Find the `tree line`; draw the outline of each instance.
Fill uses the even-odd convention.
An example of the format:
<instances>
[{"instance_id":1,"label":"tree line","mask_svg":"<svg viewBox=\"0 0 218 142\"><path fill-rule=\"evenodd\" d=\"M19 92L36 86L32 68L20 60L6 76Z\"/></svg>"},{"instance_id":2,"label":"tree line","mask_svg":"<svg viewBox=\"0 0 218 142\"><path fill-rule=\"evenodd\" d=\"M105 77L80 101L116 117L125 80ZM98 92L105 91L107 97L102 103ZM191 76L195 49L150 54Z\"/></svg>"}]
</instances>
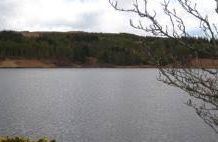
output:
<instances>
[{"instance_id":1,"label":"tree line","mask_svg":"<svg viewBox=\"0 0 218 142\"><path fill-rule=\"evenodd\" d=\"M68 33L48 32L42 33L38 36L26 36L23 32L7 31L0 31L0 58L42 59L55 60L61 60L83 64L87 62L90 57L96 59L97 63L103 64L124 65L141 65L148 64L152 65L157 64L157 60L161 65L166 65L171 63L177 60L183 63L187 63L190 59L198 57L199 58L213 58L217 57L214 52L210 47L210 40L203 38L188 38L182 37L181 39L191 44L194 49L186 48L180 45L176 39L172 39L157 37L143 37L125 33L117 34L95 33L88 33L82 32L72 33ZM32 34L27 32L27 35Z\"/></svg>"}]
</instances>

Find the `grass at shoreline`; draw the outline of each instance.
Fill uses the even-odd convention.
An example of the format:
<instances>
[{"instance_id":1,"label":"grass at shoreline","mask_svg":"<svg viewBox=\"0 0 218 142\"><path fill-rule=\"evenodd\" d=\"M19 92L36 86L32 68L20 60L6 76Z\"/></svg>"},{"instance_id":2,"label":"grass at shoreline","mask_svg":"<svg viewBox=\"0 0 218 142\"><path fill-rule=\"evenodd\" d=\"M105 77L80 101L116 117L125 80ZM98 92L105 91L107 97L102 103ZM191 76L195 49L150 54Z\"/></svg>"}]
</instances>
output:
<instances>
[{"instance_id":1,"label":"grass at shoreline","mask_svg":"<svg viewBox=\"0 0 218 142\"><path fill-rule=\"evenodd\" d=\"M19 137L12 137L14 138L10 137L0 137L0 142L57 142L54 140L50 140L47 138L42 138L38 140L30 140L29 138Z\"/></svg>"}]
</instances>

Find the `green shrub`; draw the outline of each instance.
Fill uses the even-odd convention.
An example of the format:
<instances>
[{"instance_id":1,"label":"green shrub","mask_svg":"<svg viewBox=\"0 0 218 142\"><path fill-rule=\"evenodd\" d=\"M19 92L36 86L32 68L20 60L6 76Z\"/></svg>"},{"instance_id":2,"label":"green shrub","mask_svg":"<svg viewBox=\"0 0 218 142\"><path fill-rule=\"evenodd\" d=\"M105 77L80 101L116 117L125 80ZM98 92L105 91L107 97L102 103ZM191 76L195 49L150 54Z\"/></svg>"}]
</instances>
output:
<instances>
[{"instance_id":1,"label":"green shrub","mask_svg":"<svg viewBox=\"0 0 218 142\"><path fill-rule=\"evenodd\" d=\"M1 139L0 137L0 142L57 142L54 140L49 140L46 138L42 138L38 140L34 141L36 140L30 140L29 138L17 137L12 138L10 137L2 137Z\"/></svg>"}]
</instances>

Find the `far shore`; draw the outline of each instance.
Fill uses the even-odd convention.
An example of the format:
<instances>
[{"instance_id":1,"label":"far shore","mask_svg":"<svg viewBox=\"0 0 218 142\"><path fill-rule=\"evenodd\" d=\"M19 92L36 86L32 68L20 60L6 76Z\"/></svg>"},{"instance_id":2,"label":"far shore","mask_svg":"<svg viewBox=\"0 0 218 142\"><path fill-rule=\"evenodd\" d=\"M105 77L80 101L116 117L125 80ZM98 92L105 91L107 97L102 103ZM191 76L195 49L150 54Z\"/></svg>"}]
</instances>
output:
<instances>
[{"instance_id":1,"label":"far shore","mask_svg":"<svg viewBox=\"0 0 218 142\"><path fill-rule=\"evenodd\" d=\"M127 66L119 65L106 64L88 63L82 64L78 63L70 62L59 64L57 64L57 62L53 60L46 60L28 59L15 59L8 58L6 59L0 59L0 68L159 68L155 65L125 65ZM184 67L179 66L176 66L176 68L190 67L193 68L208 68L217 69L218 67L218 59L215 60L211 59L194 59L196 60L192 60L188 66L182 66ZM172 66L169 65L165 65L167 66L162 66L167 68Z\"/></svg>"}]
</instances>

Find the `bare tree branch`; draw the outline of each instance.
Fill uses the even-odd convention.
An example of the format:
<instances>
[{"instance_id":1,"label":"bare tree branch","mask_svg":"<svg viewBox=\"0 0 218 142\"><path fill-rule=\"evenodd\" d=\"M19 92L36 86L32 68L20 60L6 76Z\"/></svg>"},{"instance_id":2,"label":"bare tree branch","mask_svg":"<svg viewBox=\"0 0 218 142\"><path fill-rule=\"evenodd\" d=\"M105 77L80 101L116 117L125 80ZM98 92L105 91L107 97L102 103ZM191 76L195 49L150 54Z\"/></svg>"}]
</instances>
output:
<instances>
[{"instance_id":1,"label":"bare tree branch","mask_svg":"<svg viewBox=\"0 0 218 142\"><path fill-rule=\"evenodd\" d=\"M199 100L197 105L189 101L189 106L192 106L195 110L199 117L201 117L207 125L208 124L212 128L218 133L218 68L214 69L193 69L185 66L179 62L177 62L176 57L172 56L172 59L176 62L168 68L164 68L161 66L159 66L160 60L155 59L154 55L150 54L150 58L153 58L158 66L159 71L159 75L158 80L159 80L169 85L177 87L183 90L188 93L196 99ZM185 25L184 18L177 13L177 9L171 7L170 0L164 0L160 5L165 15L169 20L169 24L161 23L159 18L157 18L157 12L155 11L151 13L148 9L148 0L135 0L132 8L128 9L124 9L118 6L118 2L109 0L109 2L115 10L133 13L137 15L141 18L148 20L151 24L145 27L141 20L136 24L134 24L133 20L130 20L130 24L133 28L137 29L150 33L155 36L159 36L164 37L175 40L184 48L194 49L191 43L181 39L183 37L191 37L187 29L189 25ZM204 15L200 13L197 7L197 3L193 3L189 0L176 0L181 7L188 15L192 16L193 20L197 21L200 26L195 28L200 28L202 33L204 33L205 37L210 40L209 45L209 49L215 53L217 59L218 57L218 49L217 44L218 30L217 26L209 21L208 15ZM216 4L216 13L218 13L218 0L215 0ZM143 2L143 8L139 7ZM199 58L198 57L197 53L195 58ZM174 67L182 67L179 69ZM199 104L202 100L203 103Z\"/></svg>"}]
</instances>

